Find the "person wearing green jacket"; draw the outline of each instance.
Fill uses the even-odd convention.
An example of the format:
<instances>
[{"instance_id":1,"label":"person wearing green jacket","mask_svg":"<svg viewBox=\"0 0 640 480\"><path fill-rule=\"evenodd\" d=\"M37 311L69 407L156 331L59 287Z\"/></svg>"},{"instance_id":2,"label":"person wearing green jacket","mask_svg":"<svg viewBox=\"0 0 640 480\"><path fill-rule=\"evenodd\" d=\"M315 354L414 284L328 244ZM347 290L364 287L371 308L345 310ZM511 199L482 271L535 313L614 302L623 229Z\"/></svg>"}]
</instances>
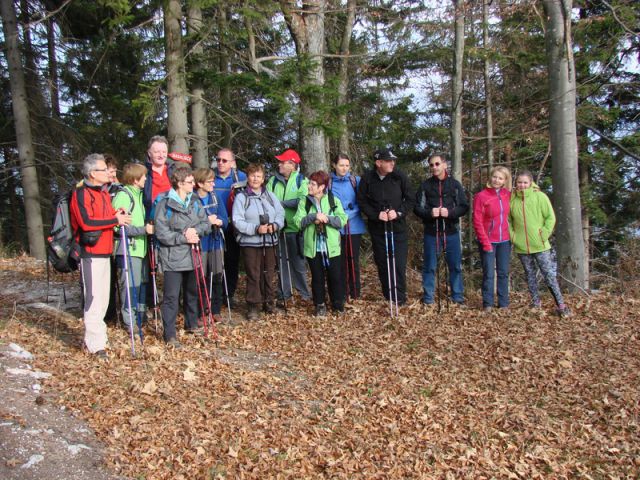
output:
<instances>
[{"instance_id":1,"label":"person wearing green jacket","mask_svg":"<svg viewBox=\"0 0 640 480\"><path fill-rule=\"evenodd\" d=\"M312 292L316 316L323 317L327 314L325 302L325 278L328 282L329 295L333 309L337 312L344 312L345 288L342 276L341 245L340 229L346 225L348 218L339 199L331 193L325 194L330 178L328 172L319 171L310 175L308 186L309 195L299 202L293 221L294 225L303 232L303 252L307 260L312 276Z\"/></svg>"},{"instance_id":2,"label":"person wearing green jacket","mask_svg":"<svg viewBox=\"0 0 640 480\"><path fill-rule=\"evenodd\" d=\"M153 234L153 226L149 224L145 225L145 210L143 202L143 190L147 174L147 168L141 164L129 163L123 169L123 185L113 198L112 205L115 209L122 209L131 215L132 220L131 224L124 227L116 227L118 234L120 228L124 228L128 241L126 259L130 258L129 267L129 281L131 300L131 313L128 306L125 274L125 257L120 234L116 235L114 250L123 321L128 329L131 328L130 318L134 320L134 332L138 332L138 322L142 323L146 313L146 291L149 273L148 264L145 260L147 249L147 234Z\"/></svg>"},{"instance_id":3,"label":"person wearing green jacket","mask_svg":"<svg viewBox=\"0 0 640 480\"><path fill-rule=\"evenodd\" d=\"M297 241L299 228L294 225L293 219L299 204L306 196L308 192L308 181L298 169L301 162L299 154L294 149L287 149L282 154L274 157L278 160L278 173L269 178L266 184L266 189L274 194L280 202L285 212L285 227L281 232L279 240L279 255L285 264L281 271L282 281L278 288L278 305L280 306L292 296L294 287L305 301L311 298L306 278L306 268L301 247Z\"/></svg>"},{"instance_id":4,"label":"person wearing green jacket","mask_svg":"<svg viewBox=\"0 0 640 480\"><path fill-rule=\"evenodd\" d=\"M567 316L571 313L565 304L557 279L557 264L551 253L551 245L549 241L555 225L556 219L550 200L533 181L533 177L530 171L522 171L516 178L516 192L511 196L509 219L510 236L514 249L522 264L526 275L533 308L541 308L541 302L537 279L537 273L538 267L556 303L558 316Z\"/></svg>"}]
</instances>

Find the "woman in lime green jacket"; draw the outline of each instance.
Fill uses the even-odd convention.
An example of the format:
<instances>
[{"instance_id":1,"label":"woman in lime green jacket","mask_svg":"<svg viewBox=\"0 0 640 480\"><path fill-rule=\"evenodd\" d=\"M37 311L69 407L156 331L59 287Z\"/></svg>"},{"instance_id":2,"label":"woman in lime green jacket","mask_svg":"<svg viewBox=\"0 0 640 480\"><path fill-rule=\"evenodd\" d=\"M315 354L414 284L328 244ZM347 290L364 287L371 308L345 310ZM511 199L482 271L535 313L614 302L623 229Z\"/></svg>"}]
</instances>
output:
<instances>
[{"instance_id":1,"label":"woman in lime green jacket","mask_svg":"<svg viewBox=\"0 0 640 480\"><path fill-rule=\"evenodd\" d=\"M537 279L537 270L540 269L545 282L556 302L557 312L560 316L569 316L569 311L564 302L557 280L557 264L551 253L551 246L549 239L553 231L556 220L552 205L549 199L533 181L532 173L523 170L516 178L516 192L511 196L509 219L510 235L515 251L523 265L534 308L541 308L541 302Z\"/></svg>"},{"instance_id":2,"label":"woman in lime green jacket","mask_svg":"<svg viewBox=\"0 0 640 480\"><path fill-rule=\"evenodd\" d=\"M345 295L341 256L341 244L340 229L346 225L347 216L339 199L331 193L325 194L330 178L328 172L319 171L310 175L308 187L309 195L300 201L293 221L295 225L302 232L304 243L303 252L309 265L312 276L312 295L316 310L316 316L326 316L327 312L325 304L325 277L328 281L329 294L333 309L338 312L343 312Z\"/></svg>"}]
</instances>

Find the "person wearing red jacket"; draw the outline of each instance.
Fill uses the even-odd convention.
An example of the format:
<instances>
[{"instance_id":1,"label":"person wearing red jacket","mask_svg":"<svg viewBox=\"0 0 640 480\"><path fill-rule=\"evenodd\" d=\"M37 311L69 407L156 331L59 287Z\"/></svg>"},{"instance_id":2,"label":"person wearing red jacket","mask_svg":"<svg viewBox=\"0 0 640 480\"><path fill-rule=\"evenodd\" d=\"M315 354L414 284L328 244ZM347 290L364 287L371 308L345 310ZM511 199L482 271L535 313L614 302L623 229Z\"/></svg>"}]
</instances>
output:
<instances>
[{"instance_id":1,"label":"person wearing red jacket","mask_svg":"<svg viewBox=\"0 0 640 480\"><path fill-rule=\"evenodd\" d=\"M89 352L101 359L106 359L107 329L104 319L109 301L109 288L111 283L110 258L113 251L114 232L113 227L117 225L129 225L132 217L121 210L117 211L113 209L107 187L109 183L108 169L103 155L94 153L87 156L83 163L84 183L73 192L70 204L71 223L80 249L80 269L84 292L84 321L85 327L84 342Z\"/></svg>"},{"instance_id":2,"label":"person wearing red jacket","mask_svg":"<svg viewBox=\"0 0 640 480\"><path fill-rule=\"evenodd\" d=\"M507 308L509 304L509 273L511 246L508 223L512 183L510 170L503 166L496 166L490 172L489 179L485 188L474 196L473 205L473 224L479 245L483 272L482 289L483 309L489 312L494 306L494 281L497 271L497 295L499 308Z\"/></svg>"}]
</instances>

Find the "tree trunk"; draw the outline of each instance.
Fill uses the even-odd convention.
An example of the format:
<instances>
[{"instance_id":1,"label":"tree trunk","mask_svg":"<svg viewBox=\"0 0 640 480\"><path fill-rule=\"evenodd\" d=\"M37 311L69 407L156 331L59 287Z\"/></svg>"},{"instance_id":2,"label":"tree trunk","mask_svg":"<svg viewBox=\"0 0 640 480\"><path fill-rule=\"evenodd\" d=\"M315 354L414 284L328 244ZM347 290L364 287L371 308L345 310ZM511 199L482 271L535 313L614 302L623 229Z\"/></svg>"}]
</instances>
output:
<instances>
[{"instance_id":1,"label":"tree trunk","mask_svg":"<svg viewBox=\"0 0 640 480\"><path fill-rule=\"evenodd\" d=\"M52 16L47 22L47 35L48 57L49 95L50 93L51 111L51 115L54 120L59 121L60 117L59 92L58 75L58 65L56 51L55 28L55 22Z\"/></svg>"},{"instance_id":2,"label":"tree trunk","mask_svg":"<svg viewBox=\"0 0 640 480\"><path fill-rule=\"evenodd\" d=\"M486 160L490 171L494 164L494 151L492 105L492 98L490 74L489 45L489 4L492 0L483 0L483 36L484 58L484 79L485 101L486 129Z\"/></svg>"},{"instance_id":3,"label":"tree trunk","mask_svg":"<svg viewBox=\"0 0 640 480\"><path fill-rule=\"evenodd\" d=\"M221 130L222 138L221 142L223 148L232 148L233 136L233 132L230 121L232 117L231 113L233 109L231 99L230 89L226 82L222 82L219 88L220 102L220 108L222 112ZM222 1L219 6L218 25L219 51L219 74L226 77L230 72L229 57L229 52L226 40L226 34L228 30L228 8Z\"/></svg>"},{"instance_id":4,"label":"tree trunk","mask_svg":"<svg viewBox=\"0 0 640 480\"><path fill-rule=\"evenodd\" d=\"M579 184L577 138L576 134L575 83L575 72L572 51L571 28L571 0L543 0L546 27L545 40L549 75L550 105L550 136L555 207L557 219L556 238L559 268L562 277L569 282L569 289L574 290L586 287L587 275L585 268L585 250L582 232L581 207Z\"/></svg>"},{"instance_id":5,"label":"tree trunk","mask_svg":"<svg viewBox=\"0 0 640 480\"><path fill-rule=\"evenodd\" d=\"M188 22L187 20L188 33L191 38L193 43L190 53L192 60L190 64L192 68L192 81L190 109L193 140L193 166L196 168L204 168L209 166L209 161L207 137L208 135L206 111L204 100L204 89L201 81L199 77L199 72L203 54L203 48L200 42L200 33L203 25L202 16L202 10L199 2L191 0L188 6Z\"/></svg>"},{"instance_id":6,"label":"tree trunk","mask_svg":"<svg viewBox=\"0 0 640 480\"><path fill-rule=\"evenodd\" d=\"M189 153L187 106L186 102L187 92L184 74L184 63L181 25L182 15L181 4L179 0L168 0L164 8L165 52L168 104L168 139L170 146L170 150L182 153Z\"/></svg>"},{"instance_id":7,"label":"tree trunk","mask_svg":"<svg viewBox=\"0 0 640 480\"><path fill-rule=\"evenodd\" d=\"M324 83L324 72L323 59L325 38L324 27L324 18L326 7L326 0L309 0L304 2L302 11L297 6L295 0L281 0L284 15L296 46L296 52L299 58L308 55L311 65L308 74L300 78L303 84L322 87ZM317 124L321 122L320 114L314 105L319 100L306 95L301 95L300 102L303 122L302 129L302 149L303 165L306 172L311 172L328 169L328 161L325 148L325 133L323 128Z\"/></svg>"},{"instance_id":8,"label":"tree trunk","mask_svg":"<svg viewBox=\"0 0 640 480\"><path fill-rule=\"evenodd\" d=\"M349 81L348 71L349 63L350 47L356 8L356 0L348 0L347 5L347 14L341 42L340 53L341 55L338 82L338 106L343 107L347 102L347 96ZM349 139L350 135L347 120L347 113L345 112L340 114L339 118L339 122L341 126L341 131L339 139L339 152L349 154Z\"/></svg>"},{"instance_id":9,"label":"tree trunk","mask_svg":"<svg viewBox=\"0 0 640 480\"><path fill-rule=\"evenodd\" d=\"M0 11L2 18L9 75L18 151L20 161L26 220L30 254L41 260L45 260L45 247L38 181L38 177L35 165L35 157L32 139L29 110L27 102L24 72L23 72L18 41L18 36L16 14L12 0L0 0Z\"/></svg>"},{"instance_id":10,"label":"tree trunk","mask_svg":"<svg viewBox=\"0 0 640 480\"><path fill-rule=\"evenodd\" d=\"M464 9L464 0L454 0L455 16L454 64L454 70L452 78L452 114L451 137L452 150L451 159L451 170L454 178L461 180L462 174L462 111L463 77L464 39L465 22Z\"/></svg>"}]
</instances>

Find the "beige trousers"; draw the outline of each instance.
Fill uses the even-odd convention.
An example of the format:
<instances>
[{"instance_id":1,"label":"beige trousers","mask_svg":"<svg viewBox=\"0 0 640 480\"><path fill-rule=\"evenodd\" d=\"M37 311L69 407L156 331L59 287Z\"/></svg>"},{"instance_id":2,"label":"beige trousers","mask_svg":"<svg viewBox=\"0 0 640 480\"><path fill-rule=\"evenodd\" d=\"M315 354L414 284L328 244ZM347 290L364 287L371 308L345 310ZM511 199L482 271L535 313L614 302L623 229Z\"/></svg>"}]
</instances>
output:
<instances>
[{"instance_id":1,"label":"beige trousers","mask_svg":"<svg viewBox=\"0 0 640 480\"><path fill-rule=\"evenodd\" d=\"M90 353L95 353L106 348L107 342L107 329L104 319L109 303L109 294L111 281L110 262L110 258L93 258L81 258L81 270L84 292L84 321L85 327L84 342L87 348Z\"/></svg>"}]
</instances>

